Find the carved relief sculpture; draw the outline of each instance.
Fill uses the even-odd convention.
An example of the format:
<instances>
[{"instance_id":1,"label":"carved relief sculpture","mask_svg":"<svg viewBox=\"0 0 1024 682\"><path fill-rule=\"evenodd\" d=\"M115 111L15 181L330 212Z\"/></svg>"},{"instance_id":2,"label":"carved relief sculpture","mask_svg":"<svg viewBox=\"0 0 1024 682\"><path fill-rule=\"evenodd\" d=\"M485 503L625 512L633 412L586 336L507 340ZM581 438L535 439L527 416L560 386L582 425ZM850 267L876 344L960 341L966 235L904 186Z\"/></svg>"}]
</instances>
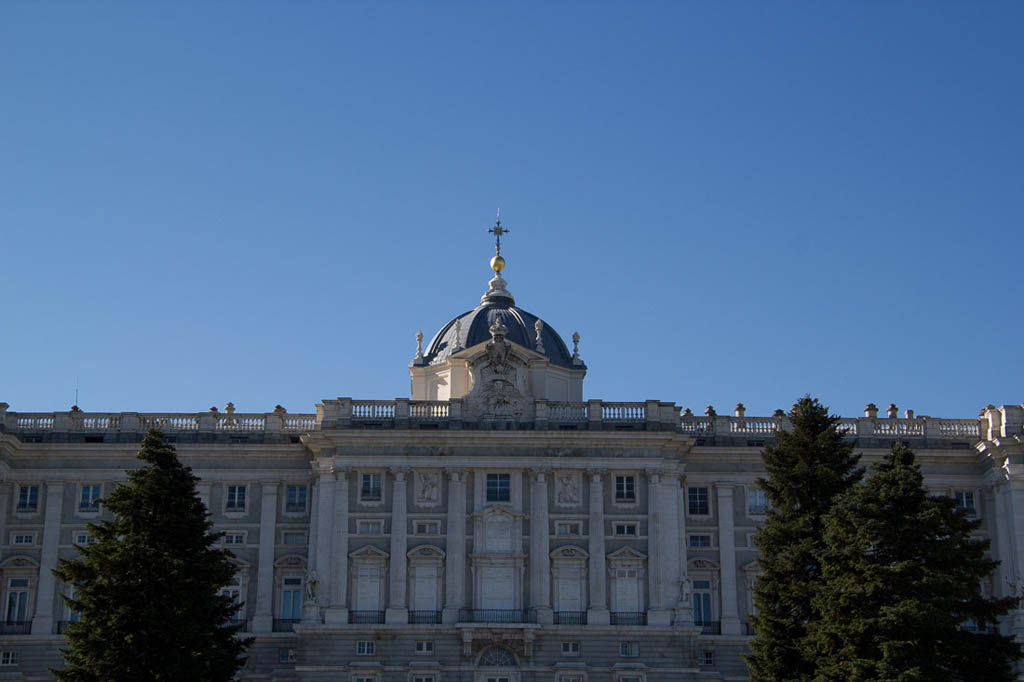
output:
<instances>
[{"instance_id":1,"label":"carved relief sculpture","mask_svg":"<svg viewBox=\"0 0 1024 682\"><path fill-rule=\"evenodd\" d=\"M556 503L561 506L577 506L580 502L580 486L579 475L574 473L559 473L556 477Z\"/></svg>"},{"instance_id":2,"label":"carved relief sculpture","mask_svg":"<svg viewBox=\"0 0 1024 682\"><path fill-rule=\"evenodd\" d=\"M440 483L439 474L430 472L416 472L416 500L417 504L427 506L436 505L440 500Z\"/></svg>"}]
</instances>

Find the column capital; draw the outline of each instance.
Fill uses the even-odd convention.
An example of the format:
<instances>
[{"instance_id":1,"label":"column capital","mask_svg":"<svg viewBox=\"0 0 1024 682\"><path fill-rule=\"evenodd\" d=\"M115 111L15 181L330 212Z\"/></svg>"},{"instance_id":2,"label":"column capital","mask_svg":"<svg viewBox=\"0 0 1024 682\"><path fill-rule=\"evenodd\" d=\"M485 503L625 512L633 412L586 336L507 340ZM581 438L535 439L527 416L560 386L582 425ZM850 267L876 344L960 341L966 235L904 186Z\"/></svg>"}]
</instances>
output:
<instances>
[{"instance_id":1,"label":"column capital","mask_svg":"<svg viewBox=\"0 0 1024 682\"><path fill-rule=\"evenodd\" d=\"M589 469L584 473L590 480L591 484L601 483L602 478L609 475L609 469Z\"/></svg>"},{"instance_id":2,"label":"column capital","mask_svg":"<svg viewBox=\"0 0 1024 682\"><path fill-rule=\"evenodd\" d=\"M463 483L466 472L466 468L457 468L452 467L444 469L450 481L454 483Z\"/></svg>"},{"instance_id":3,"label":"column capital","mask_svg":"<svg viewBox=\"0 0 1024 682\"><path fill-rule=\"evenodd\" d=\"M712 483L716 491L718 492L719 496L732 496L734 492L735 485L733 483L719 482Z\"/></svg>"},{"instance_id":4,"label":"column capital","mask_svg":"<svg viewBox=\"0 0 1024 682\"><path fill-rule=\"evenodd\" d=\"M342 466L338 467L335 467L334 470L336 481L341 482L347 482L348 478L351 474L353 470L351 466Z\"/></svg>"},{"instance_id":5,"label":"column capital","mask_svg":"<svg viewBox=\"0 0 1024 682\"><path fill-rule=\"evenodd\" d=\"M645 469L644 472L650 482L657 485L661 483L662 472L658 470L654 469Z\"/></svg>"},{"instance_id":6,"label":"column capital","mask_svg":"<svg viewBox=\"0 0 1024 682\"><path fill-rule=\"evenodd\" d=\"M551 476L551 468L538 467L529 469L529 473L534 483L541 483L546 482L546 477Z\"/></svg>"},{"instance_id":7,"label":"column capital","mask_svg":"<svg viewBox=\"0 0 1024 682\"><path fill-rule=\"evenodd\" d=\"M391 469L391 471L395 478L395 482L405 482L407 477L411 472L411 468L407 467L396 467Z\"/></svg>"},{"instance_id":8,"label":"column capital","mask_svg":"<svg viewBox=\"0 0 1024 682\"><path fill-rule=\"evenodd\" d=\"M277 480L272 481L260 481L261 490L264 495L271 494L277 494L281 481Z\"/></svg>"}]
</instances>

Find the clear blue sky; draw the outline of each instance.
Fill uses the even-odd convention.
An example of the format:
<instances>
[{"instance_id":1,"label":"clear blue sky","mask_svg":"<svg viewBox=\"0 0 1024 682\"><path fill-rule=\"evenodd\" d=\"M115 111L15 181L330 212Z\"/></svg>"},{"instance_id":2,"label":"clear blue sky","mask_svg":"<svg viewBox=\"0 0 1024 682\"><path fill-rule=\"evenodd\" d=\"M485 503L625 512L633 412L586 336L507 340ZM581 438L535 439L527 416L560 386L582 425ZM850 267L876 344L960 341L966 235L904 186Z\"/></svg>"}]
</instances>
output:
<instances>
[{"instance_id":1,"label":"clear blue sky","mask_svg":"<svg viewBox=\"0 0 1024 682\"><path fill-rule=\"evenodd\" d=\"M241 411L309 411L327 397L388 398L409 396L408 366L419 328L429 337L451 317L475 306L486 287L492 244L485 231L499 206L506 226L507 279L519 305L545 318L564 338L581 331L587 397L613 400L663 399L701 411L709 402L725 413L741 400L752 414L767 414L809 391L841 414L857 414L868 401L940 416L971 417L984 405L1024 401L1024 299L1022 292L1024 2L469 2L10 2L0 3L0 399L20 411L69 409L78 379L82 409L93 411L198 411L233 400Z\"/></svg>"}]
</instances>

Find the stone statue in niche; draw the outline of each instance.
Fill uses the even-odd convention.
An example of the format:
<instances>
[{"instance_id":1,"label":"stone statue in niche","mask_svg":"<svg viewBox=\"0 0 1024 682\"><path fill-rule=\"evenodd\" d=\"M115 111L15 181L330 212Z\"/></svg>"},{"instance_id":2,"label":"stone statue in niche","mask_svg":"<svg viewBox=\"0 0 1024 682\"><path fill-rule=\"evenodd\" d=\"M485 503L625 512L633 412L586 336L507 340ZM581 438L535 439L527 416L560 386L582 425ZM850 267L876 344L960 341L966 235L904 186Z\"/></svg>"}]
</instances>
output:
<instances>
[{"instance_id":1,"label":"stone statue in niche","mask_svg":"<svg viewBox=\"0 0 1024 682\"><path fill-rule=\"evenodd\" d=\"M559 505L568 506L578 505L580 501L579 492L579 483L578 478L575 474L567 473L563 473L556 476L557 485L556 492L556 501Z\"/></svg>"},{"instance_id":2,"label":"stone statue in niche","mask_svg":"<svg viewBox=\"0 0 1024 682\"><path fill-rule=\"evenodd\" d=\"M429 472L417 472L416 477L416 500L417 504L426 505L432 505L439 503L440 494L439 487L440 483L438 474Z\"/></svg>"}]
</instances>

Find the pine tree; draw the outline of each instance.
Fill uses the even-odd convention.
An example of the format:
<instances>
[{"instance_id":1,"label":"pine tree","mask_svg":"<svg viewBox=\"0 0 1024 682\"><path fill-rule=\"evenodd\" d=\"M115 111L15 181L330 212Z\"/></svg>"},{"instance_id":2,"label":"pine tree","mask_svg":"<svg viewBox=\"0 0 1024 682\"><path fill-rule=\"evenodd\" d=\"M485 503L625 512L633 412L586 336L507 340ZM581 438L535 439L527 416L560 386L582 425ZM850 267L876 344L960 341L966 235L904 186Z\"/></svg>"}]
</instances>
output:
<instances>
[{"instance_id":1,"label":"pine tree","mask_svg":"<svg viewBox=\"0 0 1024 682\"><path fill-rule=\"evenodd\" d=\"M219 539L196 492L197 477L181 463L161 432L152 429L144 438L138 457L145 465L128 473L129 483L118 487L102 502L115 518L88 526L95 542L78 548L80 557L61 561L55 575L75 592L66 602L80 619L70 625L67 635L68 647L63 653L67 668L53 672L61 682L130 682L199 680L215 682L232 680L245 660L243 654L250 641L237 637L229 621L237 605L218 591L232 579L235 570L228 552L214 548Z\"/></svg>"},{"instance_id":2,"label":"pine tree","mask_svg":"<svg viewBox=\"0 0 1024 682\"><path fill-rule=\"evenodd\" d=\"M820 617L812 629L819 656L818 682L952 682L1013 680L1012 664L1019 655L1018 645L990 628L1016 601L984 597L980 586L998 564L985 556L989 541L970 538L981 522L969 519L952 498L927 496L913 451L897 442L863 486L857 486L840 500L826 519L822 566L825 588L817 593L815 604Z\"/></svg>"},{"instance_id":3,"label":"pine tree","mask_svg":"<svg viewBox=\"0 0 1024 682\"><path fill-rule=\"evenodd\" d=\"M767 477L758 481L770 504L765 523L755 536L762 571L754 590L756 613L750 617L756 633L747 659L751 682L788 682L813 680L816 668L814 652L808 641L808 625L816 619L812 603L822 583L819 557L823 548L822 533L824 516L829 512L837 497L861 479L864 471L857 466L858 457L849 443L844 442L836 427L837 420L815 399L805 396L793 406L789 414L792 431L779 431L775 443L766 447L762 455Z\"/></svg>"}]
</instances>

